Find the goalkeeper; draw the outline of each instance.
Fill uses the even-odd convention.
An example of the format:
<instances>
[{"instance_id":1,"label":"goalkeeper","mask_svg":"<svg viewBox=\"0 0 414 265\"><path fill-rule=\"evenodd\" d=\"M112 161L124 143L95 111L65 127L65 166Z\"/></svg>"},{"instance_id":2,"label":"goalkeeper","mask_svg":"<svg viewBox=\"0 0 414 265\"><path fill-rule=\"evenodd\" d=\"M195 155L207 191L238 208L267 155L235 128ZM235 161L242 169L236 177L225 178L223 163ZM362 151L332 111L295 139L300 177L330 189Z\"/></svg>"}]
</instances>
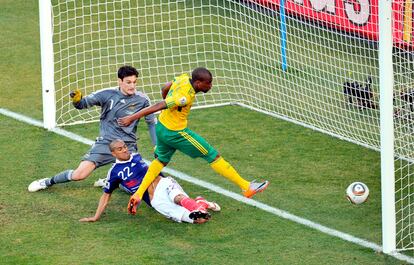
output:
<instances>
[{"instance_id":1,"label":"goalkeeper","mask_svg":"<svg viewBox=\"0 0 414 265\"><path fill-rule=\"evenodd\" d=\"M168 82L162 89L162 95L164 100L156 104L141 110L134 114L119 119L119 124L123 126L128 126L137 119L163 109L159 117L159 121L156 126L157 144L155 152L156 158L151 164L140 187L131 197L128 208L130 213L135 214L136 210L136 206L140 201L144 192L150 184L170 161L172 156L177 149L189 156L194 158L201 157L207 161L215 172L225 177L240 187L244 196L250 198L255 194L264 190L268 185L269 181L257 182L253 181L249 182L241 177L235 169L211 146L199 135L187 128L187 118L197 92L207 93L212 88L212 74L205 68L197 68L192 71L191 79L188 74L183 74L175 78L172 82Z\"/></svg>"},{"instance_id":2,"label":"goalkeeper","mask_svg":"<svg viewBox=\"0 0 414 265\"><path fill-rule=\"evenodd\" d=\"M150 104L149 98L143 93L136 90L137 79L139 74L137 70L131 66L121 66L118 71L118 87L100 90L93 93L85 97L83 97L79 89L70 93L74 107L78 109L82 109L89 108L93 106L101 106L101 111L99 136L88 152L84 156L78 167L74 170L66 170L57 174L50 178L45 178L34 181L29 185L28 190L33 192L47 188L55 184L83 180L87 177L97 168L116 161L109 150L109 145L113 139L123 139L131 152L137 152L137 137L136 132L139 119L124 127L119 126L116 119L133 113L151 105ZM155 129L156 119L153 114L148 114L145 118L148 128L152 144L156 146L156 138Z\"/></svg>"},{"instance_id":3,"label":"goalkeeper","mask_svg":"<svg viewBox=\"0 0 414 265\"><path fill-rule=\"evenodd\" d=\"M178 183L173 178L160 175L156 178L144 193L143 199L148 205L156 210L163 215L177 222L195 223L200 224L209 220L210 216L207 209L214 211L220 211L220 206L216 203L207 201L203 198L199 197L192 199L186 194ZM148 167L142 160L141 156L136 153L131 154L128 149L124 141L118 139L111 142L109 147L113 155L116 159L116 163L109 169L108 174L103 186L103 193L100 199L95 215L93 216L80 219L81 222L94 222L99 220L107 205L111 197L112 192L120 185L125 191L132 194L138 189L146 172Z\"/></svg>"}]
</instances>

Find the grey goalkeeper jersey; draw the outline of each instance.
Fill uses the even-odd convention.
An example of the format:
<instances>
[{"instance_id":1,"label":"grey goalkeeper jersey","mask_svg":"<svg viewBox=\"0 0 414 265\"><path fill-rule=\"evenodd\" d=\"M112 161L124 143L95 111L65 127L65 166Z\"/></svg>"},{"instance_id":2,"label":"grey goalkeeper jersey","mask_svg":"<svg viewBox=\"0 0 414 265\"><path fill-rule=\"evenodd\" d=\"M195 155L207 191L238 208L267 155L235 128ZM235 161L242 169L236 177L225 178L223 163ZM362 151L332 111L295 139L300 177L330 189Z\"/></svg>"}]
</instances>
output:
<instances>
[{"instance_id":1,"label":"grey goalkeeper jersey","mask_svg":"<svg viewBox=\"0 0 414 265\"><path fill-rule=\"evenodd\" d=\"M122 94L119 88L113 88L103 89L95 92L81 99L78 103L74 104L75 108L80 109L88 108L95 105L101 107L100 126L100 130L99 141L103 143L109 143L115 139L121 139L127 143L137 141L138 137L136 133L139 120L134 121L127 127L118 126L117 119L134 113L150 105L150 100L144 93L137 91L134 95L130 96ZM151 114L145 117L145 120L149 126L150 130L156 122L155 114ZM153 142L156 139L152 139Z\"/></svg>"}]
</instances>

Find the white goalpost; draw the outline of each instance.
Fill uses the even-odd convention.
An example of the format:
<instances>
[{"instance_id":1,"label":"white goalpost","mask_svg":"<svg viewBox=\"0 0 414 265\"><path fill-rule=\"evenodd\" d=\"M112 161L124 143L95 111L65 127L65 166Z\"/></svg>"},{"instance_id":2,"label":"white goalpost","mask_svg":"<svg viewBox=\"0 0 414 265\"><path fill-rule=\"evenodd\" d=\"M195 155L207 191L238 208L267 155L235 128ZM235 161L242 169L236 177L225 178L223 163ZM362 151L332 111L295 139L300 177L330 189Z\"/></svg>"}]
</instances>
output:
<instances>
[{"instance_id":1,"label":"white goalpost","mask_svg":"<svg viewBox=\"0 0 414 265\"><path fill-rule=\"evenodd\" d=\"M395 181L394 170L394 149L393 96L393 77L392 48L393 44L392 27L392 15L391 0L388 0L379 2L379 47L378 45L379 54L380 106L380 132L381 154L381 164L382 216L382 232L383 252L390 253L396 250L396 228L395 205L395 192L394 185Z\"/></svg>"},{"instance_id":2,"label":"white goalpost","mask_svg":"<svg viewBox=\"0 0 414 265\"><path fill-rule=\"evenodd\" d=\"M50 129L56 126L56 108L55 95L54 72L53 43L53 38L52 19L51 15L52 13L52 9L49 1L39 1L39 16L41 48L41 58L42 80L42 87L43 109L43 122L45 128Z\"/></svg>"},{"instance_id":3,"label":"white goalpost","mask_svg":"<svg viewBox=\"0 0 414 265\"><path fill-rule=\"evenodd\" d=\"M149 0L66 0L39 0L42 62L42 85L44 121L45 128L98 121L99 117L98 109L78 111L71 104L69 92L79 87L84 94L117 85L116 70L124 64L136 66L140 72L138 87L154 101L162 99L159 90L162 85L176 75L204 65L214 73L214 90L197 98L196 107L210 107L234 104L267 114L379 151L381 156L382 221L383 251L387 254L397 250L414 249L414 102L414 57L411 51L413 47L412 6L411 0L395 2L388 0L357 0L353 2L334 0L307 1L261 0L197 0L175 1Z\"/></svg>"}]
</instances>

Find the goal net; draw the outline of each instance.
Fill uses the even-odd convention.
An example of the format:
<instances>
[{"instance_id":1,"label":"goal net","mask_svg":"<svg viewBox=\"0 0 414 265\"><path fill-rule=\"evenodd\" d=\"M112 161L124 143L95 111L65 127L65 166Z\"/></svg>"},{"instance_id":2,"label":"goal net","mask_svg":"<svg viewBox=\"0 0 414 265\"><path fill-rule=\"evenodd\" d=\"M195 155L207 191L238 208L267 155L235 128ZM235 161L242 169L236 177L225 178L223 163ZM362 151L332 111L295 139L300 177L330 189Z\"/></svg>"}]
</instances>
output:
<instances>
[{"instance_id":1,"label":"goal net","mask_svg":"<svg viewBox=\"0 0 414 265\"><path fill-rule=\"evenodd\" d=\"M208 67L214 74L214 89L209 93L197 96L196 107L204 107L235 104L278 117L375 150L380 150L379 65L378 54L378 1L295 1L255 1L211 0L169 1L155 0L61 1L51 0L51 31L53 35L53 78L56 125L61 126L99 120L99 109L77 111L71 104L69 92L79 87L85 96L96 90L117 86L116 72L119 67L126 64L134 66L140 71L138 88L147 94L153 102L161 100L160 87L174 76L200 66ZM394 83L395 187L396 249L413 249L414 194L413 139L414 117L413 104L414 72L412 55L409 51L412 47L412 3L400 1L393 6L394 45L393 56Z\"/></svg>"}]
</instances>

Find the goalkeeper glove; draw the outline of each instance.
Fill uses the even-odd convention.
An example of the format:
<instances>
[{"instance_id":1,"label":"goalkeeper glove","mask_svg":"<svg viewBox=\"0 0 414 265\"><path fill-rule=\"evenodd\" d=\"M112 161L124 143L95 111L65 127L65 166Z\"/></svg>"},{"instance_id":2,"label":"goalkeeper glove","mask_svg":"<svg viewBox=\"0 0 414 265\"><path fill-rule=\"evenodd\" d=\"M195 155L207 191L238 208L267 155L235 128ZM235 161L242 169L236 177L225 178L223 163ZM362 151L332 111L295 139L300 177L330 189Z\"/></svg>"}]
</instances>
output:
<instances>
[{"instance_id":1,"label":"goalkeeper glove","mask_svg":"<svg viewBox=\"0 0 414 265\"><path fill-rule=\"evenodd\" d=\"M138 196L135 196L135 194L131 196L128 204L128 209L127 207L128 213L129 213L133 215L135 215L137 210L137 206L139 205L141 201Z\"/></svg>"},{"instance_id":2,"label":"goalkeeper glove","mask_svg":"<svg viewBox=\"0 0 414 265\"><path fill-rule=\"evenodd\" d=\"M75 104L79 102L82 98L82 94L80 90L78 89L75 90L70 92L70 97L72 98L72 102Z\"/></svg>"}]
</instances>

